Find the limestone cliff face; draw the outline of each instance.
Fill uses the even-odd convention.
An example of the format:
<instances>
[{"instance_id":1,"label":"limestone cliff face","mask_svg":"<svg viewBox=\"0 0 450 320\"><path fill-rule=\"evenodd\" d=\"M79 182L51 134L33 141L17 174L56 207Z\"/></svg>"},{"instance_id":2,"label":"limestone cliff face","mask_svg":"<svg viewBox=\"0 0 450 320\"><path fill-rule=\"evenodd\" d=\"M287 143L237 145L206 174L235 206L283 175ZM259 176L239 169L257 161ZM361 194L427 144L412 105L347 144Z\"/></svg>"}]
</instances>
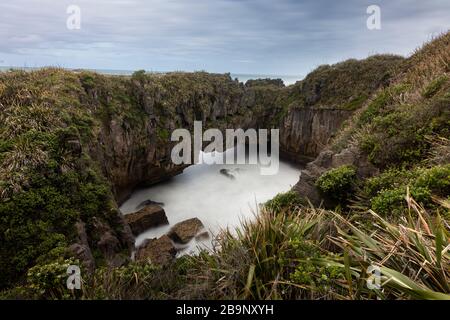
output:
<instances>
[{"instance_id":1,"label":"limestone cliff face","mask_svg":"<svg viewBox=\"0 0 450 320\"><path fill-rule=\"evenodd\" d=\"M311 108L292 108L282 122L280 134L280 152L284 157L297 162L306 162L317 156L322 149L328 144L330 139L338 130L344 121L352 115L352 111L336 109L331 108L327 109L323 108L319 109Z\"/></svg>"},{"instance_id":2,"label":"limestone cliff face","mask_svg":"<svg viewBox=\"0 0 450 320\"><path fill-rule=\"evenodd\" d=\"M185 166L174 166L169 159L173 144L170 140L171 132L179 127L193 130L194 121L202 121L204 128L214 127L223 130L227 128L280 128L280 146L281 156L304 164L318 155L347 118L362 105L370 94L388 81L390 69L401 62L402 58L394 56L375 56L364 60L351 60L331 66L322 66L293 86L285 87L281 80L255 80L242 84L227 75L200 73L173 73L162 75L148 75L138 72L129 79L114 80L108 91L96 89L95 83L105 81L105 77L94 79L94 85L88 83L86 90L94 105L106 105L108 110L106 118L102 112L102 124L99 128L97 141L90 144L90 154L101 166L113 189L117 201L121 203L137 185L156 183L182 172ZM121 107L110 110L110 106L117 104Z\"/></svg>"},{"instance_id":3,"label":"limestone cliff face","mask_svg":"<svg viewBox=\"0 0 450 320\"><path fill-rule=\"evenodd\" d=\"M354 61L319 68L305 79L293 86L285 87L280 81L260 80L243 84L227 75L196 73L172 73L161 75L149 75L139 71L130 77L105 76L86 71L76 72L51 68L28 73L20 72L0 73L0 119L2 123L0 129L0 210L5 222L0 228L0 239L3 244L0 259L9 263L1 268L0 287L23 276L28 268L38 261L51 261L54 249L70 248L91 270L98 263L121 265L132 247L133 237L118 208L136 186L159 182L182 172L186 165L177 166L172 163L170 155L175 142L169 140L174 129L183 128L193 132L194 120L202 121L204 129L280 128L281 155L300 162L315 156L320 152L348 117L387 79L386 72L394 64L398 62L398 58L375 57L362 61Z\"/></svg>"},{"instance_id":4,"label":"limestone cliff face","mask_svg":"<svg viewBox=\"0 0 450 320\"><path fill-rule=\"evenodd\" d=\"M90 155L95 159L112 185L116 199L119 204L125 200L137 185L150 185L167 179L182 172L187 165L174 165L171 160L171 151L176 142L171 142L171 134L175 129L184 128L193 133L194 121L202 121L203 129L217 128L223 131L228 128L256 128L264 114L265 106L254 88L247 87L225 75L195 74L170 74L159 78L146 76L139 79L131 79L131 84L124 94L134 97L135 103L129 106L128 115L115 113L104 119L98 129L97 140L89 144Z\"/></svg>"}]
</instances>

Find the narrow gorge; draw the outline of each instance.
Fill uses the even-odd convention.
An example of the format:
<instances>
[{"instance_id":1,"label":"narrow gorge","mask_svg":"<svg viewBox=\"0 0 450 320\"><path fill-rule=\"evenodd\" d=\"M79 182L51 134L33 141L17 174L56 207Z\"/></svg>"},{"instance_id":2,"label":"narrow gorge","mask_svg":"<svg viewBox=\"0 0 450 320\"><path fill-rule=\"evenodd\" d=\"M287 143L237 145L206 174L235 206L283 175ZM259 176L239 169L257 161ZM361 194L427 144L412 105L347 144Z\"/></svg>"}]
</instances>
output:
<instances>
[{"instance_id":1,"label":"narrow gorge","mask_svg":"<svg viewBox=\"0 0 450 320\"><path fill-rule=\"evenodd\" d=\"M20 278L26 270L38 261L46 261L68 248L91 271L98 265L119 266L127 261L134 244L134 237L118 209L136 187L150 186L182 173L186 166L174 166L169 158L174 143L170 141L171 132L178 128L192 129L194 120L202 121L204 128L280 129L280 151L283 158L303 164L315 158L330 141L342 125L375 91L389 83L390 71L404 60L395 56L375 56L364 60L351 60L331 66L322 66L294 85L286 87L278 80L250 80L245 85L227 75L200 73L172 73L154 76L139 71L130 76L106 76L86 71L72 72L59 69L47 69L31 72L15 71L0 74L0 107L2 111L2 147L4 165L1 172L4 183L1 187L3 209L9 230L7 238L2 239L1 260L9 262L2 267L1 286L8 285ZM21 147L28 151L23 161L15 155ZM42 207L38 199L46 199L46 205ZM22 175L13 174L18 167ZM8 258L13 251L15 259ZM62 200L62 194L70 200Z\"/></svg>"}]
</instances>

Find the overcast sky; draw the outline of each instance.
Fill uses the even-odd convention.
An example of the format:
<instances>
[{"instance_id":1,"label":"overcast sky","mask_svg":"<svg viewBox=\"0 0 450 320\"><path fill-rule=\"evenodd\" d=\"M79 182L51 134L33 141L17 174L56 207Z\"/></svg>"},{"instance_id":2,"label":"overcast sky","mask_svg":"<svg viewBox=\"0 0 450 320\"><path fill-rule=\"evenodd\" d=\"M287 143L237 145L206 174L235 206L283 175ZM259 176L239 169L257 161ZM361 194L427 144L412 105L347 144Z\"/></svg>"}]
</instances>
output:
<instances>
[{"instance_id":1,"label":"overcast sky","mask_svg":"<svg viewBox=\"0 0 450 320\"><path fill-rule=\"evenodd\" d=\"M308 1L280 0L0 0L0 66L22 66L35 67L48 65L75 68L83 68L167 71L178 70L287 75L304 75L320 64L337 62L349 58L363 58L376 53L393 53L408 55L423 42L440 33L450 29L450 0L342 0L338 1L312 0ZM381 7L381 30L368 30L366 26L367 15L366 10L372 3ZM81 10L81 30L70 30L65 26L68 16L66 12L68 5L78 5Z\"/></svg>"}]
</instances>

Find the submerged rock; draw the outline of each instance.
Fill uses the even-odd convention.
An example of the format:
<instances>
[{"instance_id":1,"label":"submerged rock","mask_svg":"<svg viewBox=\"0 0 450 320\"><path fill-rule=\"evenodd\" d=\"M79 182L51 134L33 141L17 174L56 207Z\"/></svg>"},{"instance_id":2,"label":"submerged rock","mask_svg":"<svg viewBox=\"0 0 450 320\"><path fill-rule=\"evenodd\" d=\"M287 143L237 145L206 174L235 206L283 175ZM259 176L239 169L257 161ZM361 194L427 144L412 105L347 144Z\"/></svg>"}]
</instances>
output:
<instances>
[{"instance_id":1,"label":"submerged rock","mask_svg":"<svg viewBox=\"0 0 450 320\"><path fill-rule=\"evenodd\" d=\"M163 265L163 266L168 264L175 258L177 251L171 239L166 235L165 235L157 239L149 239L144 242L138 249L136 253L136 261L143 261L153 263L151 264Z\"/></svg>"},{"instance_id":2,"label":"submerged rock","mask_svg":"<svg viewBox=\"0 0 450 320\"><path fill-rule=\"evenodd\" d=\"M230 179L234 180L235 178L235 177L230 171L232 170L226 169L222 169L221 168L220 173Z\"/></svg>"},{"instance_id":3,"label":"submerged rock","mask_svg":"<svg viewBox=\"0 0 450 320\"><path fill-rule=\"evenodd\" d=\"M134 235L136 236L145 231L151 228L156 227L161 225L165 225L169 223L165 212L163 208L157 205L150 205L145 207L137 212L125 215L125 220L129 225Z\"/></svg>"},{"instance_id":4,"label":"submerged rock","mask_svg":"<svg viewBox=\"0 0 450 320\"><path fill-rule=\"evenodd\" d=\"M175 242L183 244L187 243L199 234L199 232L203 230L204 226L202 222L197 218L191 218L193 219L186 220L177 224L173 226L167 235Z\"/></svg>"}]
</instances>

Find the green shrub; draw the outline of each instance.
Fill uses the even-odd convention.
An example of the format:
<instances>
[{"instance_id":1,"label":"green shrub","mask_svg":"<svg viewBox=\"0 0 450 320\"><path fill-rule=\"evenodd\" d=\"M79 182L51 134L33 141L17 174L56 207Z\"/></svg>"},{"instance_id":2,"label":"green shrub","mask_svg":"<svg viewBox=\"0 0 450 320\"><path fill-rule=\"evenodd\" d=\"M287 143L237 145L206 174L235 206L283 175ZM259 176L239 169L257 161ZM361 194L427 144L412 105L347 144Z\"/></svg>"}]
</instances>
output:
<instances>
[{"instance_id":1,"label":"green shrub","mask_svg":"<svg viewBox=\"0 0 450 320\"><path fill-rule=\"evenodd\" d=\"M443 86L448 80L449 79L448 76L444 75L442 76L441 76L432 81L424 90L422 94L425 98L430 98L434 96Z\"/></svg>"},{"instance_id":2,"label":"green shrub","mask_svg":"<svg viewBox=\"0 0 450 320\"><path fill-rule=\"evenodd\" d=\"M96 80L93 75L93 74L87 72L80 74L80 80L82 85L85 89L86 90L90 90L94 88L96 84Z\"/></svg>"},{"instance_id":3,"label":"green shrub","mask_svg":"<svg viewBox=\"0 0 450 320\"><path fill-rule=\"evenodd\" d=\"M283 211L293 211L297 207L303 204L303 202L300 196L297 192L293 191L289 191L285 193L279 193L272 199L268 201L264 204L267 209L273 212L277 213Z\"/></svg>"},{"instance_id":4,"label":"green shrub","mask_svg":"<svg viewBox=\"0 0 450 320\"><path fill-rule=\"evenodd\" d=\"M296 268L294 272L290 274L290 281L295 284L301 285L305 285L315 292L320 293L326 293L329 288L333 285L335 281L343 278L343 269L335 266L321 266L315 263L310 260L306 260L305 262L299 264Z\"/></svg>"},{"instance_id":5,"label":"green shrub","mask_svg":"<svg viewBox=\"0 0 450 320\"><path fill-rule=\"evenodd\" d=\"M414 175L414 171L395 168L389 168L378 175L370 178L365 181L364 188L364 192L369 196L375 196L378 192L382 190L401 186L408 182Z\"/></svg>"},{"instance_id":6,"label":"green shrub","mask_svg":"<svg viewBox=\"0 0 450 320\"><path fill-rule=\"evenodd\" d=\"M402 211L406 206L405 198L408 186L410 188L410 192L414 199L426 207L433 207L432 195L447 198L450 194L450 165L443 166L435 166L431 168L418 168L411 170L393 168L385 171L378 176L369 179L365 182L364 191L367 197L371 198L371 208L375 211L385 215L393 214L395 215Z\"/></svg>"},{"instance_id":7,"label":"green shrub","mask_svg":"<svg viewBox=\"0 0 450 320\"><path fill-rule=\"evenodd\" d=\"M435 166L429 169L420 170L419 174L415 180L413 185L418 188L426 188L436 194L440 196L446 196L450 195L450 164L446 165L440 166Z\"/></svg>"},{"instance_id":8,"label":"green shrub","mask_svg":"<svg viewBox=\"0 0 450 320\"><path fill-rule=\"evenodd\" d=\"M159 138L163 141L168 141L170 138L170 134L168 130L164 128L157 128L157 134Z\"/></svg>"},{"instance_id":9,"label":"green shrub","mask_svg":"<svg viewBox=\"0 0 450 320\"><path fill-rule=\"evenodd\" d=\"M390 97L389 93L387 89L386 89L379 93L373 101L371 101L367 107L363 112L359 118L358 121L359 126L363 126L362 125L370 122L375 116L379 115L379 114L384 107L388 104Z\"/></svg>"},{"instance_id":10,"label":"green shrub","mask_svg":"<svg viewBox=\"0 0 450 320\"><path fill-rule=\"evenodd\" d=\"M403 212L404 208L406 204L405 200L406 192L406 188L397 188L395 189L384 189L379 192L377 196L373 197L371 200L371 206L374 211L385 216L391 215L396 216Z\"/></svg>"},{"instance_id":11,"label":"green shrub","mask_svg":"<svg viewBox=\"0 0 450 320\"><path fill-rule=\"evenodd\" d=\"M144 80L146 75L146 71L144 70L139 70L135 71L132 75L132 79L139 81L143 81Z\"/></svg>"},{"instance_id":12,"label":"green shrub","mask_svg":"<svg viewBox=\"0 0 450 320\"><path fill-rule=\"evenodd\" d=\"M69 291L67 288L67 282L68 276L67 271L69 266L79 264L79 262L71 259L63 260L59 259L51 263L43 264L39 264L29 269L27 273L27 282L26 287L40 299L67 299L73 296L74 292Z\"/></svg>"},{"instance_id":13,"label":"green shrub","mask_svg":"<svg viewBox=\"0 0 450 320\"><path fill-rule=\"evenodd\" d=\"M316 185L323 195L335 200L342 201L346 200L349 194L354 190L354 186L356 181L356 172L355 167L351 166L341 166L341 167L329 170L321 175L316 182Z\"/></svg>"},{"instance_id":14,"label":"green shrub","mask_svg":"<svg viewBox=\"0 0 450 320\"><path fill-rule=\"evenodd\" d=\"M360 96L351 100L351 101L343 105L343 109L348 110L356 110L360 108L368 98L368 96L364 94Z\"/></svg>"},{"instance_id":15,"label":"green shrub","mask_svg":"<svg viewBox=\"0 0 450 320\"><path fill-rule=\"evenodd\" d=\"M298 262L293 272L289 276L289 280L293 283L299 285L303 285L308 287L315 292L320 293L325 293L333 283L335 281L343 278L343 269L335 266L326 266L316 263L316 260L325 259L324 255L320 250L318 246L311 241L297 239L291 243L294 250L294 255ZM333 258L330 254L327 258Z\"/></svg>"}]
</instances>

